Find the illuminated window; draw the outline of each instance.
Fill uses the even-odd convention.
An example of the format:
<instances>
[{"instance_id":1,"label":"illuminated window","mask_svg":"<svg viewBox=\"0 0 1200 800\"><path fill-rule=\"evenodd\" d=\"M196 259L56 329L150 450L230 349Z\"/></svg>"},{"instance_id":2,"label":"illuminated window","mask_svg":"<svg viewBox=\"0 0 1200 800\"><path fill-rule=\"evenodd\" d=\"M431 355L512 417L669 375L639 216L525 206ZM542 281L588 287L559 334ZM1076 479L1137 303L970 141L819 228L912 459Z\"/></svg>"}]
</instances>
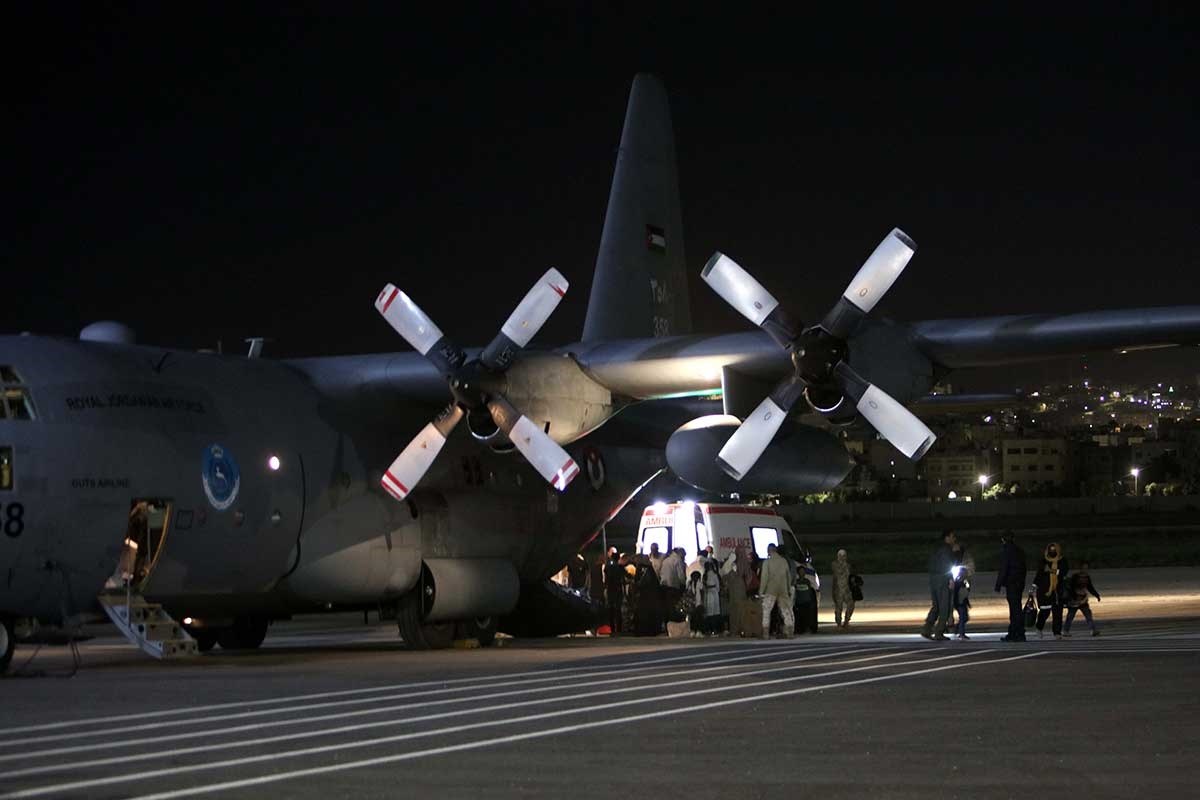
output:
<instances>
[{"instance_id":1,"label":"illuminated window","mask_svg":"<svg viewBox=\"0 0 1200 800\"><path fill-rule=\"evenodd\" d=\"M755 553L761 558L768 558L768 553L767 549L770 544L779 544L779 536L777 528L763 527L752 527L751 532Z\"/></svg>"},{"instance_id":2,"label":"illuminated window","mask_svg":"<svg viewBox=\"0 0 1200 800\"><path fill-rule=\"evenodd\" d=\"M668 541L669 535L667 527L651 527L645 529L642 534L642 540L639 546L639 553L650 554L652 544L658 544L659 552L665 556L668 548Z\"/></svg>"},{"instance_id":3,"label":"illuminated window","mask_svg":"<svg viewBox=\"0 0 1200 800\"><path fill-rule=\"evenodd\" d=\"M23 385L19 375L13 367L7 366L0 366L0 419L32 420L36 418L33 402L28 388Z\"/></svg>"},{"instance_id":4,"label":"illuminated window","mask_svg":"<svg viewBox=\"0 0 1200 800\"><path fill-rule=\"evenodd\" d=\"M12 489L13 485L13 453L11 447L0 447L0 490L7 491Z\"/></svg>"}]
</instances>

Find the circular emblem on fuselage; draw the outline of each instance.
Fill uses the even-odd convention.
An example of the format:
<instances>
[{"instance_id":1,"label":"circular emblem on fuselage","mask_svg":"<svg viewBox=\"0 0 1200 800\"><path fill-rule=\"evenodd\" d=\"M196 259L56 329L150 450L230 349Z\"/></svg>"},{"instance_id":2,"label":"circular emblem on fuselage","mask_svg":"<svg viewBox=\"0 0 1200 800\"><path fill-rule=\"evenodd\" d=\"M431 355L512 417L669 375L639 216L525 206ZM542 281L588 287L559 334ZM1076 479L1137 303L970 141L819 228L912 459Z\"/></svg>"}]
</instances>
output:
<instances>
[{"instance_id":1,"label":"circular emblem on fuselage","mask_svg":"<svg viewBox=\"0 0 1200 800\"><path fill-rule=\"evenodd\" d=\"M599 451L594 448L589 448L585 450L585 463L586 471L589 483L592 488L597 491L601 489L605 482L606 476L606 471L603 459Z\"/></svg>"},{"instance_id":2,"label":"circular emblem on fuselage","mask_svg":"<svg viewBox=\"0 0 1200 800\"><path fill-rule=\"evenodd\" d=\"M209 503L218 511L226 510L235 502L240 488L240 473L236 462L231 453L219 444L213 444L206 449L203 457L202 478L203 487Z\"/></svg>"}]
</instances>

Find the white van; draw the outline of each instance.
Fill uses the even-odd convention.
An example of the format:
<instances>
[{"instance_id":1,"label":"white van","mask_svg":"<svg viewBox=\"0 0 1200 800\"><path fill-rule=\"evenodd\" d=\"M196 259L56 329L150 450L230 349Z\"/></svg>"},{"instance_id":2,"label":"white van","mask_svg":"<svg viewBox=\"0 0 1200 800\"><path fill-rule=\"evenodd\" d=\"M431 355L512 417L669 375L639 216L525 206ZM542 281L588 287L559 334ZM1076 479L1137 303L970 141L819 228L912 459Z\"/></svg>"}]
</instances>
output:
<instances>
[{"instance_id":1,"label":"white van","mask_svg":"<svg viewBox=\"0 0 1200 800\"><path fill-rule=\"evenodd\" d=\"M659 503L646 507L641 518L637 541L637 552L648 554L655 543L664 556L674 547L682 547L686 553L685 564L691 564L702 550L711 544L716 558L722 560L741 546L752 548L762 558L766 559L768 544L774 544L799 553L797 542L786 520L767 507L683 502L670 504Z\"/></svg>"}]
</instances>

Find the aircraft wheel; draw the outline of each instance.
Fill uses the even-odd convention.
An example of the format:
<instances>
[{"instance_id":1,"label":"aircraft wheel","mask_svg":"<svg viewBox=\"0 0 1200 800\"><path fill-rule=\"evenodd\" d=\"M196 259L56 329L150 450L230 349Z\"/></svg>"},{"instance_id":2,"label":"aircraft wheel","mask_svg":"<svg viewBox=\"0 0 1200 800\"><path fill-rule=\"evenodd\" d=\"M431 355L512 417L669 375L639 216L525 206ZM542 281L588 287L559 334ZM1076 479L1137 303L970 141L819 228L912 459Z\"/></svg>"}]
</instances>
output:
<instances>
[{"instance_id":1,"label":"aircraft wheel","mask_svg":"<svg viewBox=\"0 0 1200 800\"><path fill-rule=\"evenodd\" d=\"M455 623L423 623L420 619L417 591L411 591L399 600L397 616L399 633L407 648L412 650L443 649L450 647L453 643L455 627Z\"/></svg>"},{"instance_id":2,"label":"aircraft wheel","mask_svg":"<svg viewBox=\"0 0 1200 800\"><path fill-rule=\"evenodd\" d=\"M217 635L217 641L223 649L231 650L250 649L255 649L259 647L265 638L269 620L263 617L237 617L230 628L219 631Z\"/></svg>"},{"instance_id":3,"label":"aircraft wheel","mask_svg":"<svg viewBox=\"0 0 1200 800\"><path fill-rule=\"evenodd\" d=\"M5 617L0 620L0 673L6 671L12 659L15 648L15 639L14 624L11 618Z\"/></svg>"},{"instance_id":4,"label":"aircraft wheel","mask_svg":"<svg viewBox=\"0 0 1200 800\"><path fill-rule=\"evenodd\" d=\"M218 639L218 631L213 629L199 629L195 630L188 630L189 635L197 642L197 647L200 652L207 652L213 649L217 643Z\"/></svg>"},{"instance_id":5,"label":"aircraft wheel","mask_svg":"<svg viewBox=\"0 0 1200 800\"><path fill-rule=\"evenodd\" d=\"M475 638L481 647L489 647L494 644L497 631L497 619L494 617L483 617L470 620L466 625L467 633L469 638Z\"/></svg>"}]
</instances>

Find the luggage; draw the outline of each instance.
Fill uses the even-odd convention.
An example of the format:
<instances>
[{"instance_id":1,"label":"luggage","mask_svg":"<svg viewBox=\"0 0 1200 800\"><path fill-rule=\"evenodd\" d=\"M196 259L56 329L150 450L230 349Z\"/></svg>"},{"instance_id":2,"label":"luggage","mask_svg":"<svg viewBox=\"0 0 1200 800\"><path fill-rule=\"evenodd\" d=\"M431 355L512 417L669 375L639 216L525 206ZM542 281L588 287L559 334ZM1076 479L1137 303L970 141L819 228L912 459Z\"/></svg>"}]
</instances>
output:
<instances>
[{"instance_id":1,"label":"luggage","mask_svg":"<svg viewBox=\"0 0 1200 800\"><path fill-rule=\"evenodd\" d=\"M849 585L852 598L857 602L863 600L863 594L862 590L863 580L861 576L856 574L851 574L849 577Z\"/></svg>"},{"instance_id":2,"label":"luggage","mask_svg":"<svg viewBox=\"0 0 1200 800\"><path fill-rule=\"evenodd\" d=\"M1037 606L1032 592L1028 597L1023 611L1025 628L1030 628L1035 627L1037 615Z\"/></svg>"}]
</instances>

